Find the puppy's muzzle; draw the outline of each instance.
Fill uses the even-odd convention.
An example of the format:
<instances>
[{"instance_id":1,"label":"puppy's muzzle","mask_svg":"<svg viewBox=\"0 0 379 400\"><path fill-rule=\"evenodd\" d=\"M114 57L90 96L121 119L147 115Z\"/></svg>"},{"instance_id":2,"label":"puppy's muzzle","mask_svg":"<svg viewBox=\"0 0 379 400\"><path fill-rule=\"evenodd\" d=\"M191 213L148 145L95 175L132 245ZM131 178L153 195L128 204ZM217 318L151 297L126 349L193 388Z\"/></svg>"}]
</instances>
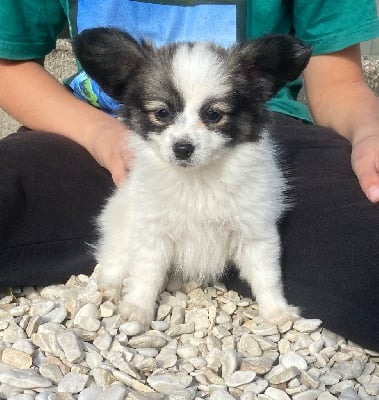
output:
<instances>
[{"instance_id":1,"label":"puppy's muzzle","mask_svg":"<svg viewBox=\"0 0 379 400\"><path fill-rule=\"evenodd\" d=\"M191 143L187 141L179 141L181 142L176 142L173 146L173 151L176 159L182 161L186 161L190 159L195 150L195 146Z\"/></svg>"}]
</instances>

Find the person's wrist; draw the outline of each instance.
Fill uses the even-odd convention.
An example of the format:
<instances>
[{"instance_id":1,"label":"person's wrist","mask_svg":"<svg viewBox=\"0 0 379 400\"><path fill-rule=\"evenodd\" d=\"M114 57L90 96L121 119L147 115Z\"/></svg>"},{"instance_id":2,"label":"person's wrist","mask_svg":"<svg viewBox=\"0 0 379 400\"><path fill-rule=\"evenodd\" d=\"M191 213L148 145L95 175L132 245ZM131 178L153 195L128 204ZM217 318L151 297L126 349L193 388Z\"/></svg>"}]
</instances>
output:
<instances>
[{"instance_id":1,"label":"person's wrist","mask_svg":"<svg viewBox=\"0 0 379 400\"><path fill-rule=\"evenodd\" d=\"M98 153L102 146L101 144L106 137L108 137L110 143L114 137L124 134L125 128L122 123L115 118L105 114L97 118L92 120L86 125L84 134L86 142L85 147L97 160L99 156Z\"/></svg>"}]
</instances>

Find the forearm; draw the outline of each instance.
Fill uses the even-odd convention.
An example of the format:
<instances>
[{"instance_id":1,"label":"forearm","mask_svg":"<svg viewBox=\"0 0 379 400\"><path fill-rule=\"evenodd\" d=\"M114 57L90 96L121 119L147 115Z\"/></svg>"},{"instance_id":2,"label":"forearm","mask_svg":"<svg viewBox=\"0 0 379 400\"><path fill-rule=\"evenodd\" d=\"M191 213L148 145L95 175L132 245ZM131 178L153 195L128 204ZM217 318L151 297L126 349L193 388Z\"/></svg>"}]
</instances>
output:
<instances>
[{"instance_id":1,"label":"forearm","mask_svg":"<svg viewBox=\"0 0 379 400\"><path fill-rule=\"evenodd\" d=\"M379 101L364 80L361 64L359 45L355 45L336 53L313 57L304 73L307 95L312 114L316 123L332 128L351 142L352 146L351 158L352 168L358 179L363 191L372 202L379 202Z\"/></svg>"},{"instance_id":2,"label":"forearm","mask_svg":"<svg viewBox=\"0 0 379 400\"><path fill-rule=\"evenodd\" d=\"M16 62L0 60L0 107L21 123L31 129L54 132L71 138L89 150L93 141L93 132L97 131L104 125L114 124L115 128L120 128L117 120L79 100L37 63L32 61L22 62Z\"/></svg>"},{"instance_id":3,"label":"forearm","mask_svg":"<svg viewBox=\"0 0 379 400\"><path fill-rule=\"evenodd\" d=\"M365 137L378 134L379 118L379 103L378 99L364 81L353 81L344 83L325 91L318 101L311 103L311 111L316 123L333 129L348 139L351 143L355 143L361 140Z\"/></svg>"}]
</instances>

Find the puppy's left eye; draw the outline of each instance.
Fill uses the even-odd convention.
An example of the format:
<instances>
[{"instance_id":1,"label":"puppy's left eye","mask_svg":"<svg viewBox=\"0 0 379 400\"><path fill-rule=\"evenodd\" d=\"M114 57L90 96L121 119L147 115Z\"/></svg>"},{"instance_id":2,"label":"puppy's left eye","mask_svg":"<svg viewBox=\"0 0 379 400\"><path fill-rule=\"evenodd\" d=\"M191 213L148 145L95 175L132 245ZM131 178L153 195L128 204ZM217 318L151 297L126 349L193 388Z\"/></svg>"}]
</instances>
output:
<instances>
[{"instance_id":1,"label":"puppy's left eye","mask_svg":"<svg viewBox=\"0 0 379 400\"><path fill-rule=\"evenodd\" d=\"M213 123L213 124L217 123L222 119L223 115L223 113L218 110L214 109L209 109L203 113L202 118L205 123Z\"/></svg>"}]
</instances>

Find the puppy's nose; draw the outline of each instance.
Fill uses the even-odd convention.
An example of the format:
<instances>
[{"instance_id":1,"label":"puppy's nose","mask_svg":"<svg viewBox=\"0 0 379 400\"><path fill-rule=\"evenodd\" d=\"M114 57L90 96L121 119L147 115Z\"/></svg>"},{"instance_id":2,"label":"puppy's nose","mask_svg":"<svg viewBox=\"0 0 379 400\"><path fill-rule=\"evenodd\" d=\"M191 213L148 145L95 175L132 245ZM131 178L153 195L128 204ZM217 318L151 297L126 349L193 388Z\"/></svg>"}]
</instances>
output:
<instances>
[{"instance_id":1,"label":"puppy's nose","mask_svg":"<svg viewBox=\"0 0 379 400\"><path fill-rule=\"evenodd\" d=\"M195 149L194 145L189 142L185 141L180 141L182 142L178 142L173 145L173 149L175 156L178 160L188 160L191 156L193 153Z\"/></svg>"}]
</instances>

